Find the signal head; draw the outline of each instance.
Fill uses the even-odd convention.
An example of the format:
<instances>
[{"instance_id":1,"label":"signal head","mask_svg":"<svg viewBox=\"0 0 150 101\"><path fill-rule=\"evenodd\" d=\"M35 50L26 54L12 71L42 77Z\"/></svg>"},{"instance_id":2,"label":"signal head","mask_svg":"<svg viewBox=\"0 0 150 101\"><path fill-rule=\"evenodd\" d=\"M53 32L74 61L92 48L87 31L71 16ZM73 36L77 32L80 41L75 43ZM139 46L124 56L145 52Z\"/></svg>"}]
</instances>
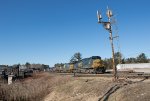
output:
<instances>
[{"instance_id":1,"label":"signal head","mask_svg":"<svg viewBox=\"0 0 150 101\"><path fill-rule=\"evenodd\" d=\"M99 11L97 11L97 16L99 24L100 23L102 18L102 17Z\"/></svg>"}]
</instances>

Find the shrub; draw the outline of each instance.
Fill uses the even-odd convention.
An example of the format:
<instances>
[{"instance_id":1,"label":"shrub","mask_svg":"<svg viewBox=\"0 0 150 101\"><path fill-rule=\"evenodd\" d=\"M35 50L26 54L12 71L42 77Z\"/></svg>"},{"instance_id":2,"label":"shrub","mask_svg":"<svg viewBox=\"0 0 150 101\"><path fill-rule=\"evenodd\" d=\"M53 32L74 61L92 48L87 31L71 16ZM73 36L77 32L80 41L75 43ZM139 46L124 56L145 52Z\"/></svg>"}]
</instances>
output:
<instances>
[{"instance_id":1,"label":"shrub","mask_svg":"<svg viewBox=\"0 0 150 101\"><path fill-rule=\"evenodd\" d=\"M27 78L27 79L23 81L19 81L9 85L5 84L0 84L0 100L7 101L40 101L44 96L50 92L49 88L51 87L51 83L49 82L51 78L49 75L45 74L41 73L43 74L33 75L35 76L31 78Z\"/></svg>"}]
</instances>

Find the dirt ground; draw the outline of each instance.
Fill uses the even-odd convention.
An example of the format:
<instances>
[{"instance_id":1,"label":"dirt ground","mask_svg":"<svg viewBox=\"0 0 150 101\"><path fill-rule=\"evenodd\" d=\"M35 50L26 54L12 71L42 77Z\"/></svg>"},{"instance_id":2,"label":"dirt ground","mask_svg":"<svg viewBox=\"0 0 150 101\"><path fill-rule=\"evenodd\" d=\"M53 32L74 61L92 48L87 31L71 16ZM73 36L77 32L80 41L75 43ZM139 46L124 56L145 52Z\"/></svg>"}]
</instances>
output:
<instances>
[{"instance_id":1,"label":"dirt ground","mask_svg":"<svg viewBox=\"0 0 150 101\"><path fill-rule=\"evenodd\" d=\"M109 97L108 101L150 101L150 79L146 80L145 81L132 84L125 86L119 89Z\"/></svg>"},{"instance_id":2,"label":"dirt ground","mask_svg":"<svg viewBox=\"0 0 150 101\"><path fill-rule=\"evenodd\" d=\"M62 81L56 85L54 85L52 90L50 94L47 95L44 99L44 101L98 101L112 86L116 84L117 83L112 82L112 78L100 77L77 77L67 76L63 76L62 80L61 78ZM111 94L106 101L108 100L109 101L149 101L150 97L150 79L140 82L131 84L127 84L127 85L121 87ZM128 81L131 81L136 82L142 80L140 79L136 79L130 80ZM63 81L63 78L65 82L61 82Z\"/></svg>"}]
</instances>

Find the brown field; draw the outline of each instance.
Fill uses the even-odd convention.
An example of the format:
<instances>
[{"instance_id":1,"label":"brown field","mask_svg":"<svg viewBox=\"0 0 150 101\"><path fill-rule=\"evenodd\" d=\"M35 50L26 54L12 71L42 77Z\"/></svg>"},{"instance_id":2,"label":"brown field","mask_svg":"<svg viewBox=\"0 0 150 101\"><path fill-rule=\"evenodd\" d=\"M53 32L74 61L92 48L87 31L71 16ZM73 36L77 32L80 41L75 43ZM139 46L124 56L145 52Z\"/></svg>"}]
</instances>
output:
<instances>
[{"instance_id":1,"label":"brown field","mask_svg":"<svg viewBox=\"0 0 150 101\"><path fill-rule=\"evenodd\" d=\"M55 76L51 75L48 73L38 73L40 74L35 74L33 77L27 78L23 80L14 82L13 84L9 85L0 83L0 100L5 101L41 101L43 98L45 96L52 91L52 89L51 91L53 85L57 85L59 81L61 84L61 77L57 77L57 79Z\"/></svg>"},{"instance_id":2,"label":"brown field","mask_svg":"<svg viewBox=\"0 0 150 101\"><path fill-rule=\"evenodd\" d=\"M112 78L102 77L71 77L68 81L67 83L56 85L51 93L45 97L44 101L145 101L149 101L150 97L150 80L148 79L145 80L141 79L128 79L120 78L118 82L112 82ZM106 93L113 87L117 89L113 92L111 93ZM116 85L118 86L115 86ZM101 97L101 100L100 99Z\"/></svg>"},{"instance_id":3,"label":"brown field","mask_svg":"<svg viewBox=\"0 0 150 101\"><path fill-rule=\"evenodd\" d=\"M112 82L112 78L100 77L74 77L71 75L62 75L46 73L41 73L37 74L32 77L25 79L21 81L17 81L14 83L10 85L2 84L0 84L0 100L5 101L99 101L104 101L105 98L105 101L149 101L150 97L150 79L145 80L141 81L143 79L122 79L121 78L119 82ZM122 85L108 96L103 96L115 85ZM103 98L100 100L98 99Z\"/></svg>"}]
</instances>

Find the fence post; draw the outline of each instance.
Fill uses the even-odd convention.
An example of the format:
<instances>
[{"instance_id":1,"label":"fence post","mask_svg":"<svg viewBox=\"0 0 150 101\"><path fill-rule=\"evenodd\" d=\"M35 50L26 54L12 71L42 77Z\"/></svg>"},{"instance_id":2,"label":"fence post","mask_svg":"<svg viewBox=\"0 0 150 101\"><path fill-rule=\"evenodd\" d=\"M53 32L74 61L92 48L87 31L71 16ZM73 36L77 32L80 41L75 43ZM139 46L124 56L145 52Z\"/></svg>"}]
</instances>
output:
<instances>
[{"instance_id":1,"label":"fence post","mask_svg":"<svg viewBox=\"0 0 150 101\"><path fill-rule=\"evenodd\" d=\"M12 79L13 75L8 75L8 85L12 84Z\"/></svg>"}]
</instances>

